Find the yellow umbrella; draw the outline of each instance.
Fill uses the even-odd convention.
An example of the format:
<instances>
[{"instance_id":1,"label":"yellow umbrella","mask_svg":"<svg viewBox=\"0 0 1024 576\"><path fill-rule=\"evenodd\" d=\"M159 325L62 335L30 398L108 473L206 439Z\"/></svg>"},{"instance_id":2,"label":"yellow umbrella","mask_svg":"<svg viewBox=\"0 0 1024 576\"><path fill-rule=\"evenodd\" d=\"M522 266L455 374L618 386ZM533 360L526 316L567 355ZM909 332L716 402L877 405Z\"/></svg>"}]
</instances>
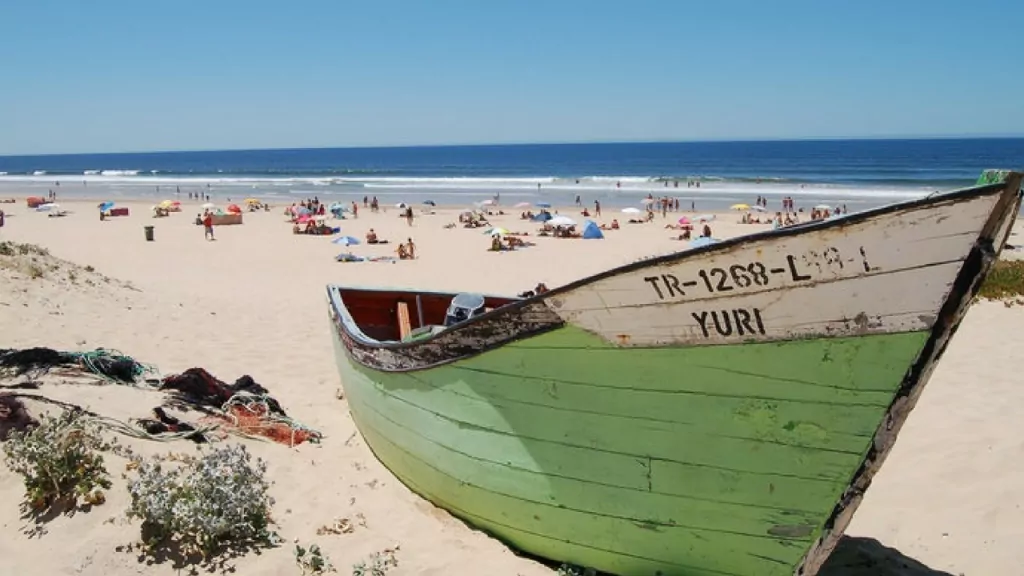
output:
<instances>
[{"instance_id":1,"label":"yellow umbrella","mask_svg":"<svg viewBox=\"0 0 1024 576\"><path fill-rule=\"evenodd\" d=\"M248 204L253 204L260 203L260 200L253 198L246 198L244 202Z\"/></svg>"},{"instance_id":2,"label":"yellow umbrella","mask_svg":"<svg viewBox=\"0 0 1024 576\"><path fill-rule=\"evenodd\" d=\"M161 202L159 206L163 208L168 208L172 206L173 206L173 202L169 200L165 200Z\"/></svg>"},{"instance_id":3,"label":"yellow umbrella","mask_svg":"<svg viewBox=\"0 0 1024 576\"><path fill-rule=\"evenodd\" d=\"M742 204L736 204L731 206L730 208L734 210L749 210L750 206L747 204L740 203Z\"/></svg>"}]
</instances>

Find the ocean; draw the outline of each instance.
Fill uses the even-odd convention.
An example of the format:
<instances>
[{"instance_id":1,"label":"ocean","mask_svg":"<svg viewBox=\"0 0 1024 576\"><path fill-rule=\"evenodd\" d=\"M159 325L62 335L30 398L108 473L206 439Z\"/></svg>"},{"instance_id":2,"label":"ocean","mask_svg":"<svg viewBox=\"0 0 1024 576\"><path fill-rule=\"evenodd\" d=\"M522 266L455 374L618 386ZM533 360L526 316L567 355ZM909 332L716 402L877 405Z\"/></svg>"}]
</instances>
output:
<instances>
[{"instance_id":1,"label":"ocean","mask_svg":"<svg viewBox=\"0 0 1024 576\"><path fill-rule=\"evenodd\" d=\"M52 189L60 196L111 199L138 197L164 199L198 190L220 200L253 196L281 204L312 196L330 200L361 200L363 196L376 196L384 203L433 201L441 205L468 204L499 196L502 204L545 201L557 205L572 204L578 194L587 204L597 200L609 206L635 205L648 194L672 196L701 210L713 210L764 195L774 207L781 196L793 196L799 207L816 203L845 204L855 210L970 185L985 168L1024 168L1024 138L955 139L552 144L309 149L22 156L0 156L0 197L43 194ZM699 179L700 188L687 186Z\"/></svg>"}]
</instances>

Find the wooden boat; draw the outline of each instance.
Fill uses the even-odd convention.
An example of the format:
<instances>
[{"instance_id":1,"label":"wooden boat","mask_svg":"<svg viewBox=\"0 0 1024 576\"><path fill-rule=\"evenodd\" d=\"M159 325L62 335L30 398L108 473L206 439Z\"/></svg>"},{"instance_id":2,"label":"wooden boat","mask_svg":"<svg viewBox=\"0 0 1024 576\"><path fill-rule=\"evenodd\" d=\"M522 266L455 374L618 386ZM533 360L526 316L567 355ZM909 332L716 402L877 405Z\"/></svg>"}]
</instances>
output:
<instances>
[{"instance_id":1,"label":"wooden boat","mask_svg":"<svg viewBox=\"0 0 1024 576\"><path fill-rule=\"evenodd\" d=\"M468 522L533 555L623 575L814 575L837 543L979 287L1002 248L1020 208L1021 174L987 172L976 187L815 223L754 235L627 265L533 297L515 298L327 287L339 365L352 416L375 455L409 488Z\"/></svg>"}]
</instances>

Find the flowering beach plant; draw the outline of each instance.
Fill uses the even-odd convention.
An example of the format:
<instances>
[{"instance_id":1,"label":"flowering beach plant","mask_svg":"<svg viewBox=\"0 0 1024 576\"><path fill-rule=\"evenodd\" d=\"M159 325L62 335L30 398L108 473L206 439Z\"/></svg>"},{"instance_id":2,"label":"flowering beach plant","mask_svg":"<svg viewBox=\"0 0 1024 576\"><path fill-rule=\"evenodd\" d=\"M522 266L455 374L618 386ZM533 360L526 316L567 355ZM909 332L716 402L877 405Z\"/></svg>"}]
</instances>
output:
<instances>
[{"instance_id":1,"label":"flowering beach plant","mask_svg":"<svg viewBox=\"0 0 1024 576\"><path fill-rule=\"evenodd\" d=\"M111 482L103 460L102 452L112 449L113 445L102 438L99 425L76 411L66 411L56 417L44 416L37 427L24 431L12 430L3 448L6 463L12 471L22 476L25 488L24 506L34 513L42 513L59 506L66 511L74 510L79 504L98 505L105 501L104 490L110 488Z\"/></svg>"},{"instance_id":2,"label":"flowering beach plant","mask_svg":"<svg viewBox=\"0 0 1024 576\"><path fill-rule=\"evenodd\" d=\"M173 542L187 552L197 552L208 558L222 547L236 545L271 543L276 536L270 531L270 510L274 500L268 495L269 483L265 478L266 464L262 460L253 458L243 445L235 444L210 450L197 458L187 458L181 465L155 460L140 460L137 464L137 477L130 482L128 487L131 498L129 516L142 520L143 542L150 547Z\"/></svg>"}]
</instances>

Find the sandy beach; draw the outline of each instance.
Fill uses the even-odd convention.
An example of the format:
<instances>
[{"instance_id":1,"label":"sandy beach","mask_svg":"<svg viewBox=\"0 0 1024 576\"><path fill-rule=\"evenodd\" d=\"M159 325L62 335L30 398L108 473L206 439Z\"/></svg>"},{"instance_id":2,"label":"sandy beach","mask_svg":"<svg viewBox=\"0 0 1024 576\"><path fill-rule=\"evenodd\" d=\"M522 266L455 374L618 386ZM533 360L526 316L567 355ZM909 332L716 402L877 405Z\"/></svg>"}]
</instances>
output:
<instances>
[{"instance_id":1,"label":"sandy beach","mask_svg":"<svg viewBox=\"0 0 1024 576\"><path fill-rule=\"evenodd\" d=\"M687 248L666 225L690 213L673 211L649 224L626 224L630 215L608 210L597 222L622 224L600 241L536 237L538 225L519 219L520 208L490 219L492 225L529 233L534 246L510 252L489 252L490 240L480 229L443 228L457 219L459 208L440 208L408 225L395 208L330 223L361 240L371 227L391 244L341 247L328 236L294 235L280 207L244 214L244 225L216 227L213 242L193 222L202 202L185 200L183 212L152 219L149 202L117 202L131 209L131 216L99 220L94 201L61 201L68 217L50 218L19 203L0 205L6 214L0 240L38 244L69 265L43 259L42 278L31 278L22 271L0 268L0 347L44 346L64 350L118 349L169 374L200 366L227 382L247 373L270 390L297 420L325 434L322 444L289 447L246 440L253 452L268 461L277 529L287 544L230 562L240 575L297 574L290 540L318 543L342 573L374 551L399 546L397 575L551 575L552 569L519 555L412 494L377 462L356 431L340 389L326 314L324 286L331 283L515 295L543 282L552 287L634 260ZM909 575L992 575L1017 573L1024 558L1019 544L1024 534L1024 495L1019 491L1024 448L1019 408L1024 398L1015 369L1024 349L1024 307L982 301L972 308L829 565L821 572L824 576ZM57 518L42 526L43 535L25 535L38 526L19 517L20 479L0 465L0 555L4 573L110 575L178 573L171 563L140 563L135 554L118 549L138 538L138 526L123 518L128 499L120 473L121 459L110 459L115 484L106 503L87 514ZM150 392L115 386L47 385L39 392L120 419L144 416L154 402ZM394 256L395 243L413 239L419 257L414 261L337 263L333 257L341 251L364 256ZM711 228L722 239L767 229L767 224L740 224L736 212L718 214ZM350 534L317 536L317 528L341 518L364 519ZM142 452L190 451L190 443L135 443ZM143 226L154 226L155 242L144 241ZM559 212L582 222L578 209L562 208ZM1020 222L1010 244L1021 243Z\"/></svg>"}]
</instances>

